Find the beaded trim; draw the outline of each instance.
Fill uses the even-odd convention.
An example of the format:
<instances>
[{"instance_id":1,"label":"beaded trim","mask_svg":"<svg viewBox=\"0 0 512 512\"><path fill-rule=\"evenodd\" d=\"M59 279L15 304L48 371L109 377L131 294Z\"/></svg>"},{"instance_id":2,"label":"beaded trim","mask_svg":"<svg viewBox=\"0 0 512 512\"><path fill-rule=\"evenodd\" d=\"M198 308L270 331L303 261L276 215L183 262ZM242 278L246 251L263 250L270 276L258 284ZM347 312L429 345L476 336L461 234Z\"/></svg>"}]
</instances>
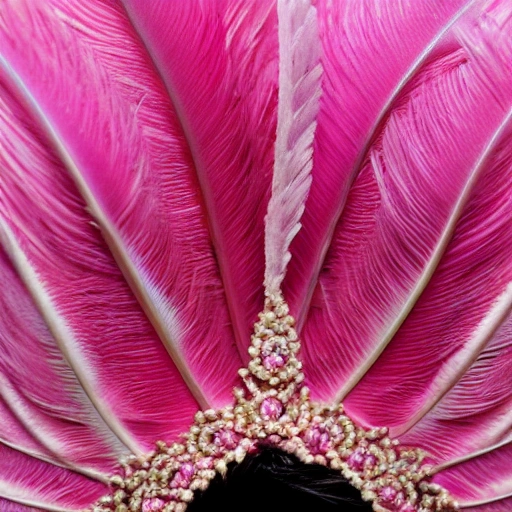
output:
<instances>
[{"instance_id":1,"label":"beaded trim","mask_svg":"<svg viewBox=\"0 0 512 512\"><path fill-rule=\"evenodd\" d=\"M216 473L225 474L229 463L242 461L246 455L257 451L260 443L270 444L295 455L305 463L317 463L340 471L349 482L361 491L363 500L371 501L375 512L445 512L458 510L458 505L442 487L429 482L429 468L423 462L425 455L421 450L402 447L398 441L389 438L387 428L362 429L344 414L342 405L327 406L310 400L309 390L303 383L302 363L296 358L300 345L288 307L282 297L266 298L264 310L255 326L249 353L252 358L247 367L239 371L246 389L234 388L235 404L219 410L207 410L196 414L194 423L182 442L168 446L162 442L157 443L157 449L143 461L133 458L123 466L124 474L111 478L112 494L102 498L94 508L94 512L184 512L194 496L194 491L206 489Z\"/></svg>"}]
</instances>

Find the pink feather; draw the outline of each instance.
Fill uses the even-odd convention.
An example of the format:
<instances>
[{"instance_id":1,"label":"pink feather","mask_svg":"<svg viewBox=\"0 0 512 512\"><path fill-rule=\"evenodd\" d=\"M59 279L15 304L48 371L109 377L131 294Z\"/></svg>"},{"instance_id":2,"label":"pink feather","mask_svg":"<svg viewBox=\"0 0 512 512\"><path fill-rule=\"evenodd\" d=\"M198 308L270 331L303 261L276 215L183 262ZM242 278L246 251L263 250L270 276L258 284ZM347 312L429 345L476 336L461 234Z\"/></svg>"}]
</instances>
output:
<instances>
[{"instance_id":1,"label":"pink feather","mask_svg":"<svg viewBox=\"0 0 512 512\"><path fill-rule=\"evenodd\" d=\"M404 443L420 446L435 454L438 459L445 460L479 450L501 441L506 436L510 434L512 422L512 393L509 378L512 374L512 317L509 312L508 318L491 339L485 349L481 351L476 360L455 385L444 396L440 394L436 405L402 437Z\"/></svg>"},{"instance_id":2,"label":"pink feather","mask_svg":"<svg viewBox=\"0 0 512 512\"><path fill-rule=\"evenodd\" d=\"M406 84L436 49L443 36L474 2L469 0L452 0L440 2L403 2L391 3L378 0L337 1L320 0L315 3L319 14L319 32L323 47L324 80L314 151L313 181L308 202L302 221L303 227L291 247L293 255L283 287L292 311L301 325L305 322L312 295L336 226L346 203L350 186L359 172L368 150L394 102Z\"/></svg>"},{"instance_id":3,"label":"pink feather","mask_svg":"<svg viewBox=\"0 0 512 512\"><path fill-rule=\"evenodd\" d=\"M273 160L272 156L276 129L277 71L278 46L275 5L271 0L204 2L176 2L170 10L166 2L147 2L143 0L123 0L124 5L163 78L168 92L175 106L189 146L205 207L205 212L225 291L225 300L228 307L236 341L242 358L246 360L248 343L254 321L263 301L262 276L265 269L261 248L263 241L263 223L271 181ZM238 126L245 129L232 129Z\"/></svg>"},{"instance_id":4,"label":"pink feather","mask_svg":"<svg viewBox=\"0 0 512 512\"><path fill-rule=\"evenodd\" d=\"M309 375L312 388L324 399L344 399L363 377L397 333L432 278L471 196L471 192L480 186L480 178L489 167L486 159L496 151L499 138L507 128L512 95L508 41L497 37L497 28L491 23L478 22L478 15L472 13L457 24L432 57L401 94L368 154L364 165L350 192L344 213L335 233L303 333L305 365L311 369ZM508 264L504 262L503 275L497 278L495 294L488 299L489 306L507 283ZM423 322L430 322L434 313L430 310ZM403 351L404 358L413 355L409 347ZM446 300L438 299L439 307L446 307ZM415 367L407 366L406 371L413 372ZM504 203L504 213L511 211ZM357 408L351 407L352 412L357 415ZM322 332L321 341L315 332ZM388 390L395 389L390 381Z\"/></svg>"},{"instance_id":5,"label":"pink feather","mask_svg":"<svg viewBox=\"0 0 512 512\"><path fill-rule=\"evenodd\" d=\"M505 323L512 309L512 269L509 256L500 250L504 240L512 236L510 187L512 186L511 139L509 135L493 150L492 155L484 165L484 169L450 243L436 271L415 307L382 356L345 402L348 407L361 411L365 422L384 424L394 427L395 436L408 431L430 411L443 397L461 378L471 384L471 391L461 384L461 394L474 401L466 409L475 413L472 436L478 438L478 442L491 441L491 432L482 435L484 417L475 414L478 409L482 412L494 404L493 412L500 416L512 399L512 393L505 379L494 381L500 386L490 395L480 379L469 369L479 357L482 361L481 375L505 371L512 376L507 346L510 342L510 330ZM459 433L452 449L464 450L464 438ZM449 442L444 442L443 449L437 443L436 452L446 452L452 448ZM398 410L390 412L397 399L406 401ZM368 396L368 389L378 389ZM489 268L494 268L493 274L489 276ZM494 403L499 395L499 403Z\"/></svg>"},{"instance_id":6,"label":"pink feather","mask_svg":"<svg viewBox=\"0 0 512 512\"><path fill-rule=\"evenodd\" d=\"M445 469L433 479L452 493L460 503L463 508L478 508L484 511L507 510L504 506L512 497L512 466L510 462L512 458L512 439L509 442L490 452L468 460L451 468ZM495 508L487 507L496 502L500 505Z\"/></svg>"},{"instance_id":7,"label":"pink feather","mask_svg":"<svg viewBox=\"0 0 512 512\"><path fill-rule=\"evenodd\" d=\"M33 98L31 107L43 121L55 146L100 228L118 264L164 345L170 353L197 401L204 407L229 400L232 383L216 379L218 371L211 361L222 361L222 368L235 374L240 362L237 353L223 342L232 335L224 304L224 298L204 222L195 179L190 169L190 158L161 86L120 10L99 2L94 12L85 11L77 4L71 21L64 15L71 5L63 3L64 11L44 7L30 10L31 17L40 16L44 22L33 20L35 30L42 31L40 45L25 44L27 54L21 54L13 38L5 41L5 53L12 62L11 66ZM122 60L87 40L91 34L103 41L107 21L112 45L120 50ZM43 75L62 86L47 93L39 75ZM25 28L16 40L37 37ZM62 60L68 47L73 48L73 59ZM86 97L88 116L84 116L80 108ZM219 359L211 359L212 350L224 355ZM10 23L16 25L19 7ZM117 136L112 142L108 137L111 133ZM206 335L209 340L208 344L201 343ZM186 219L179 213L188 211ZM129 121L135 114L137 122ZM65 105L75 106L70 111Z\"/></svg>"},{"instance_id":8,"label":"pink feather","mask_svg":"<svg viewBox=\"0 0 512 512\"><path fill-rule=\"evenodd\" d=\"M40 509L52 512L61 512L82 511L98 498L106 489L105 485L65 469L34 459L0 444L0 506L4 500L8 500L10 508L13 512L24 512L34 509Z\"/></svg>"},{"instance_id":9,"label":"pink feather","mask_svg":"<svg viewBox=\"0 0 512 512\"><path fill-rule=\"evenodd\" d=\"M3 0L0 7L0 282L0 511L82 510L105 492L105 478L121 455L149 451L157 439L172 441L189 426L194 410L228 403L264 296L264 281L282 289L301 328L304 368L313 396L326 401L343 400L350 415L365 425L386 425L404 442L427 449L438 471L435 478L474 512L504 512L510 510L510 452L512 359L510 238L512 234L512 6L508 0L314 2L324 77L317 77L316 27L290 57L278 47L284 21L274 0L231 0L183 2L128 0ZM289 59L295 62L288 91L281 70ZM301 10L289 9L287 19L302 24ZM273 234L267 238L267 277L265 273L264 223ZM291 97L293 109L282 110Z\"/></svg>"}]
</instances>

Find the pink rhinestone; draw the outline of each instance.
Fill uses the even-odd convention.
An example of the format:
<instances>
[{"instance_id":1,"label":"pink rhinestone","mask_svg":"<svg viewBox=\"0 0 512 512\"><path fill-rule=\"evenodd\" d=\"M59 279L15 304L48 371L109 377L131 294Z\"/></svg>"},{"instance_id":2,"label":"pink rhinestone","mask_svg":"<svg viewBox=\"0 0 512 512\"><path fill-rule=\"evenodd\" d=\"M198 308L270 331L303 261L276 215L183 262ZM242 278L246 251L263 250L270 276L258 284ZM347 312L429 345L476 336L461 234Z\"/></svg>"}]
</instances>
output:
<instances>
[{"instance_id":1,"label":"pink rhinestone","mask_svg":"<svg viewBox=\"0 0 512 512\"><path fill-rule=\"evenodd\" d=\"M325 453L330 450L331 446L329 433L325 432L321 434L319 441L318 448L321 452Z\"/></svg>"},{"instance_id":2,"label":"pink rhinestone","mask_svg":"<svg viewBox=\"0 0 512 512\"><path fill-rule=\"evenodd\" d=\"M165 505L165 502L159 498L152 498L150 499L145 499L142 504L142 512L158 512L162 511Z\"/></svg>"},{"instance_id":3,"label":"pink rhinestone","mask_svg":"<svg viewBox=\"0 0 512 512\"><path fill-rule=\"evenodd\" d=\"M413 505L409 504L404 504L399 510L399 512L416 512L416 508Z\"/></svg>"},{"instance_id":4,"label":"pink rhinestone","mask_svg":"<svg viewBox=\"0 0 512 512\"><path fill-rule=\"evenodd\" d=\"M181 472L177 472L174 476L174 477L170 484L171 488L179 488L177 487L185 488L189 485L190 481L190 479L184 476Z\"/></svg>"},{"instance_id":5,"label":"pink rhinestone","mask_svg":"<svg viewBox=\"0 0 512 512\"><path fill-rule=\"evenodd\" d=\"M321 439L322 433L322 432L318 427L314 427L310 429L309 428L304 437L305 442L311 447L317 447Z\"/></svg>"},{"instance_id":6,"label":"pink rhinestone","mask_svg":"<svg viewBox=\"0 0 512 512\"><path fill-rule=\"evenodd\" d=\"M347 461L347 462L351 469L359 471L363 469L365 462L366 457L363 454L360 450L356 450L355 452L350 455Z\"/></svg>"},{"instance_id":7,"label":"pink rhinestone","mask_svg":"<svg viewBox=\"0 0 512 512\"><path fill-rule=\"evenodd\" d=\"M272 354L263 359L263 364L267 370L275 370L283 367L285 363L285 362L284 358L280 355L276 355Z\"/></svg>"},{"instance_id":8,"label":"pink rhinestone","mask_svg":"<svg viewBox=\"0 0 512 512\"><path fill-rule=\"evenodd\" d=\"M397 493L395 489L389 486L385 486L380 490L379 495L384 501L388 502L392 502L396 499Z\"/></svg>"},{"instance_id":9,"label":"pink rhinestone","mask_svg":"<svg viewBox=\"0 0 512 512\"><path fill-rule=\"evenodd\" d=\"M283 411L283 407L281 402L274 398L265 398L261 404L260 409L260 413L263 419L268 420L277 420L281 415Z\"/></svg>"},{"instance_id":10,"label":"pink rhinestone","mask_svg":"<svg viewBox=\"0 0 512 512\"><path fill-rule=\"evenodd\" d=\"M209 469L213 469L214 467L213 457L205 457L198 460L197 465L198 469L203 469L201 470Z\"/></svg>"},{"instance_id":11,"label":"pink rhinestone","mask_svg":"<svg viewBox=\"0 0 512 512\"><path fill-rule=\"evenodd\" d=\"M282 439L279 435L275 434L273 434L268 437L268 442L275 445L279 444L282 440Z\"/></svg>"},{"instance_id":12,"label":"pink rhinestone","mask_svg":"<svg viewBox=\"0 0 512 512\"><path fill-rule=\"evenodd\" d=\"M364 458L364 465L367 467L372 467L376 465L377 460L375 456L371 454L370 455L366 455Z\"/></svg>"},{"instance_id":13,"label":"pink rhinestone","mask_svg":"<svg viewBox=\"0 0 512 512\"><path fill-rule=\"evenodd\" d=\"M221 431L216 433L214 437L214 443L218 446L224 447L229 450L235 449L238 445L239 437L236 433L229 431Z\"/></svg>"},{"instance_id":14,"label":"pink rhinestone","mask_svg":"<svg viewBox=\"0 0 512 512\"><path fill-rule=\"evenodd\" d=\"M183 477L187 479L191 479L193 477L195 470L194 472L194 467L191 463L186 463L181 466L179 470Z\"/></svg>"}]
</instances>

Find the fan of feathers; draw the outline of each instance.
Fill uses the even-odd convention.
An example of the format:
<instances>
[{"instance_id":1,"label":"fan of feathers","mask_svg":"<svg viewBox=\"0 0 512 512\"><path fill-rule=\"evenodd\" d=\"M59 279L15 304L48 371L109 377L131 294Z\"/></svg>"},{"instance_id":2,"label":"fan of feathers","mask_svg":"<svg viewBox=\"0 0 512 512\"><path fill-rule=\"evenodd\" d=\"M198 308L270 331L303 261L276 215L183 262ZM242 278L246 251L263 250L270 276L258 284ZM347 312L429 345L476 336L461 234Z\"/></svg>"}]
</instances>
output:
<instances>
[{"instance_id":1,"label":"fan of feathers","mask_svg":"<svg viewBox=\"0 0 512 512\"><path fill-rule=\"evenodd\" d=\"M86 509L107 491L108 479L125 456L150 452L157 440L172 441L189 428L195 411L231 403L238 368L247 363L251 331L264 302L265 287L281 287L297 323L307 384L315 400L343 403L348 414L362 426L388 426L393 437L429 452L439 482L469 511L508 512L512 509L512 9L511 0L315 0L199 0L0 0L0 509L4 512L50 511L67 512ZM288 43L279 40L288 29Z\"/></svg>"}]
</instances>

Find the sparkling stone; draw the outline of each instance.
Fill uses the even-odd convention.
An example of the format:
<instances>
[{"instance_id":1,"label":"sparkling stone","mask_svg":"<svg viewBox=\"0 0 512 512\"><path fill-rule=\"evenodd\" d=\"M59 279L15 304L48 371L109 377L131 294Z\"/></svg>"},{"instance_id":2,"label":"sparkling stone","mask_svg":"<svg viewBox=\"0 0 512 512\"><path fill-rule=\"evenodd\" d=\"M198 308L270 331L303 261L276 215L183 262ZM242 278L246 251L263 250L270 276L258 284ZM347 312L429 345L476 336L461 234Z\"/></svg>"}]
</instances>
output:
<instances>
[{"instance_id":1,"label":"sparkling stone","mask_svg":"<svg viewBox=\"0 0 512 512\"><path fill-rule=\"evenodd\" d=\"M392 487L388 486L385 486L380 490L379 495L384 501L388 502L392 502L396 499L397 494L396 490Z\"/></svg>"},{"instance_id":2,"label":"sparkling stone","mask_svg":"<svg viewBox=\"0 0 512 512\"><path fill-rule=\"evenodd\" d=\"M308 430L304 437L305 442L311 447L316 447L318 444L320 440L321 432L319 428L318 427L314 427L309 429Z\"/></svg>"},{"instance_id":3,"label":"sparkling stone","mask_svg":"<svg viewBox=\"0 0 512 512\"><path fill-rule=\"evenodd\" d=\"M401 508L400 506L399 512L416 512L416 509L413 505L409 504L404 504Z\"/></svg>"},{"instance_id":4,"label":"sparkling stone","mask_svg":"<svg viewBox=\"0 0 512 512\"><path fill-rule=\"evenodd\" d=\"M162 499L158 498L152 498L148 499L145 499L142 504L142 512L158 512L162 511L165 505L165 503Z\"/></svg>"},{"instance_id":5,"label":"sparkling stone","mask_svg":"<svg viewBox=\"0 0 512 512\"><path fill-rule=\"evenodd\" d=\"M283 357L281 355L277 355L271 354L263 359L263 364L267 370L275 370L281 368L285 365L285 361Z\"/></svg>"},{"instance_id":6,"label":"sparkling stone","mask_svg":"<svg viewBox=\"0 0 512 512\"><path fill-rule=\"evenodd\" d=\"M331 446L329 434L325 432L321 434L318 445L318 450L323 453L325 453L330 450Z\"/></svg>"},{"instance_id":7,"label":"sparkling stone","mask_svg":"<svg viewBox=\"0 0 512 512\"><path fill-rule=\"evenodd\" d=\"M214 435L214 442L217 446L221 446L227 448L225 449L231 450L235 449L238 445L239 437L236 433L228 430L224 431L220 431Z\"/></svg>"},{"instance_id":8,"label":"sparkling stone","mask_svg":"<svg viewBox=\"0 0 512 512\"><path fill-rule=\"evenodd\" d=\"M171 488L184 488L188 486L190 482L190 479L185 477L181 472L177 472L174 476L174 477L170 484Z\"/></svg>"},{"instance_id":9,"label":"sparkling stone","mask_svg":"<svg viewBox=\"0 0 512 512\"><path fill-rule=\"evenodd\" d=\"M184 478L189 479L194 475L194 466L190 463L186 463L181 466L180 471Z\"/></svg>"},{"instance_id":10,"label":"sparkling stone","mask_svg":"<svg viewBox=\"0 0 512 512\"><path fill-rule=\"evenodd\" d=\"M364 466L366 457L364 455L360 450L356 450L355 452L350 455L347 461L348 464L351 469L358 471L362 470Z\"/></svg>"},{"instance_id":11,"label":"sparkling stone","mask_svg":"<svg viewBox=\"0 0 512 512\"><path fill-rule=\"evenodd\" d=\"M324 454L328 452L332 447L330 438L329 434L324 426L316 426L309 429L306 433L304 437L304 441L308 444L309 448L315 455L320 454Z\"/></svg>"},{"instance_id":12,"label":"sparkling stone","mask_svg":"<svg viewBox=\"0 0 512 512\"><path fill-rule=\"evenodd\" d=\"M277 420L281 415L283 411L283 407L282 403L278 400L274 398L265 398L261 404L260 409L260 413L264 420Z\"/></svg>"}]
</instances>

